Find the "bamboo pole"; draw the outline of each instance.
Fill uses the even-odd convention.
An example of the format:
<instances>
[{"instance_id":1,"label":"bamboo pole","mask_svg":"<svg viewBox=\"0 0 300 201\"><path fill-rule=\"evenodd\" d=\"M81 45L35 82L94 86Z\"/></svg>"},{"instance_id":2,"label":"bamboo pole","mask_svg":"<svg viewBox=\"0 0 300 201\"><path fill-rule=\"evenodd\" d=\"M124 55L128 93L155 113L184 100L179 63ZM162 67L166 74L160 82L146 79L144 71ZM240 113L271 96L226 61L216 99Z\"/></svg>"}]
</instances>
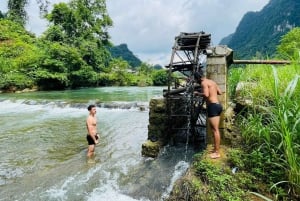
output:
<instances>
[{"instance_id":1,"label":"bamboo pole","mask_svg":"<svg viewBox=\"0 0 300 201\"><path fill-rule=\"evenodd\" d=\"M233 60L233 63L231 64L291 64L291 61L283 60Z\"/></svg>"}]
</instances>

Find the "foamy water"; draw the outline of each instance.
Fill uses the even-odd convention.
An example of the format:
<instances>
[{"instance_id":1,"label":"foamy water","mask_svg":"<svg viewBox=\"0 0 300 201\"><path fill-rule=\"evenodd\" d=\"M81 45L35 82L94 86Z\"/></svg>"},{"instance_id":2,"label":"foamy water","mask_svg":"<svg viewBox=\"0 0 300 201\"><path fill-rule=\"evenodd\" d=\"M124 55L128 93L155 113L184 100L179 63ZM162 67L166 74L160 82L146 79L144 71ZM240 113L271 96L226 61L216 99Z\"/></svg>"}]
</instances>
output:
<instances>
[{"instance_id":1,"label":"foamy water","mask_svg":"<svg viewBox=\"0 0 300 201\"><path fill-rule=\"evenodd\" d=\"M117 108L97 107L97 117L100 136L100 143L96 147L96 164L86 164L86 153L87 143L85 139L86 134L85 121L88 112L81 102L79 107L74 107L74 101L58 99L59 101L49 100L41 101L13 98L0 101L0 117L1 121L0 138L0 153L1 157L0 170L0 201L16 200L33 201L45 200L50 201L74 201L78 200L97 201L144 201L161 200L169 195L175 181L187 170L192 156L194 152L192 148L186 150L185 145L174 147L168 145L156 160L141 157L141 145L147 138L147 131L149 109L142 110L138 107L148 102L116 100L110 103L127 104L134 105L128 109Z\"/></svg>"}]
</instances>

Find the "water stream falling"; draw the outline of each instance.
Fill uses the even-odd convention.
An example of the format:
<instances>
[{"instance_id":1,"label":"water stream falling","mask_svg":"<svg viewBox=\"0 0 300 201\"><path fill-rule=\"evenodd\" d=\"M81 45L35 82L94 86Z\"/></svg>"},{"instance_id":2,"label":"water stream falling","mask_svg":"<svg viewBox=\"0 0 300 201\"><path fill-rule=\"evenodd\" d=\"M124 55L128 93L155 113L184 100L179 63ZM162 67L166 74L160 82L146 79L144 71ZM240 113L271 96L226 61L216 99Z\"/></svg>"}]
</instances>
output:
<instances>
[{"instance_id":1,"label":"water stream falling","mask_svg":"<svg viewBox=\"0 0 300 201\"><path fill-rule=\"evenodd\" d=\"M193 89L193 83L192 85L193 80L191 79L187 84L187 88L184 94L184 96L186 100L185 109L187 117L187 123L186 128L187 126L186 135L186 145L185 143L186 152L188 151L189 143L189 139L191 135L191 115L192 111L191 111L193 104L193 96L192 94L194 90ZM186 161L186 157L185 155L185 159Z\"/></svg>"},{"instance_id":2,"label":"water stream falling","mask_svg":"<svg viewBox=\"0 0 300 201\"><path fill-rule=\"evenodd\" d=\"M187 169L194 153L194 149L184 146L166 146L157 159L145 158L141 156L141 145L147 138L148 115L149 111L148 104L150 99L155 96L161 96L163 88L147 87L142 88L134 87L109 87L105 88L99 88L52 92L36 92L20 94L0 94L0 154L1 158L0 167L0 201L95 201L159 201L167 197L173 187L174 181L182 175ZM96 164L86 164L86 153L87 143L85 139L86 134L85 121L88 114L86 107L91 103L97 103L97 109L98 129L100 133L100 143L96 147Z\"/></svg>"}]
</instances>

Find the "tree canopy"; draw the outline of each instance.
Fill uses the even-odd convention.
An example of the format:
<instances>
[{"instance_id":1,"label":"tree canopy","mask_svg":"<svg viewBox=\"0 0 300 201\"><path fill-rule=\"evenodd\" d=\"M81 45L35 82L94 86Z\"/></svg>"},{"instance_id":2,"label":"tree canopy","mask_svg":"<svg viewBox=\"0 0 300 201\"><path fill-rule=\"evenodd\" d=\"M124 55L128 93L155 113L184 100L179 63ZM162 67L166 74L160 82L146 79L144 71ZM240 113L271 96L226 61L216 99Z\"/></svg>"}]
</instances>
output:
<instances>
[{"instance_id":1,"label":"tree canopy","mask_svg":"<svg viewBox=\"0 0 300 201\"><path fill-rule=\"evenodd\" d=\"M27 13L25 9L28 4L30 0L8 0L8 11L7 15L8 19L20 24L20 25L25 26L25 25L27 21L28 17ZM38 3L41 13L45 12L47 11L47 7L49 3L49 0L36 0L37 4Z\"/></svg>"},{"instance_id":2,"label":"tree canopy","mask_svg":"<svg viewBox=\"0 0 300 201\"><path fill-rule=\"evenodd\" d=\"M145 63L141 63L136 69L129 63L122 58L113 58L109 51L112 46L109 34L107 30L113 23L107 12L105 0L72 0L68 3L63 3L55 4L53 8L45 17L49 22L49 25L44 33L38 38L33 34L25 30L24 23L26 19L26 11L22 10L29 0L19 1L10 0L11 6L7 15L1 15L5 18L0 18L0 27L1 31L0 36L0 90L16 91L35 86L43 90L53 90L70 88L100 86L119 85L136 85L145 86L155 84L162 85L163 79L160 74L152 76L154 67ZM45 0L36 0L39 2L48 2ZM16 15L12 15L15 11Z\"/></svg>"},{"instance_id":3,"label":"tree canopy","mask_svg":"<svg viewBox=\"0 0 300 201\"><path fill-rule=\"evenodd\" d=\"M300 27L297 27L293 29L281 38L280 43L277 48L277 52L281 55L285 57L292 58L299 58L300 50Z\"/></svg>"},{"instance_id":4,"label":"tree canopy","mask_svg":"<svg viewBox=\"0 0 300 201\"><path fill-rule=\"evenodd\" d=\"M38 62L39 58L39 49L35 44L36 40L33 35L26 31L19 23L15 23L9 20L0 19L0 73L0 88L6 89L12 86L20 88L24 88L30 86L34 81L27 75L28 69L32 68Z\"/></svg>"}]
</instances>

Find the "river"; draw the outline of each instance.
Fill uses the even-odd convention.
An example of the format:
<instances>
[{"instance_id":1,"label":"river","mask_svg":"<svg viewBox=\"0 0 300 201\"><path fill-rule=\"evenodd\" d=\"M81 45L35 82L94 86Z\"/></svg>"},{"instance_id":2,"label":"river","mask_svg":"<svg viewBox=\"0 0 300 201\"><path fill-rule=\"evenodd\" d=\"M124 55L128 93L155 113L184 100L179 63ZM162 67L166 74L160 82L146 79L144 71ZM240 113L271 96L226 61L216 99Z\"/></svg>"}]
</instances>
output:
<instances>
[{"instance_id":1,"label":"river","mask_svg":"<svg viewBox=\"0 0 300 201\"><path fill-rule=\"evenodd\" d=\"M74 90L43 92L32 92L16 94L0 94L0 180L0 201L107 201L159 201L167 197L175 180L181 176L188 168L194 153L194 149L183 145L175 146L166 146L157 159L146 158L141 156L141 144L147 140L147 132L149 108L149 100L156 96L162 96L163 87L103 87ZM91 165L86 162L86 152L87 146L85 121L88 114L87 106L92 103L97 104L97 126L100 133L100 142L96 147L95 153L96 163Z\"/></svg>"}]
</instances>

